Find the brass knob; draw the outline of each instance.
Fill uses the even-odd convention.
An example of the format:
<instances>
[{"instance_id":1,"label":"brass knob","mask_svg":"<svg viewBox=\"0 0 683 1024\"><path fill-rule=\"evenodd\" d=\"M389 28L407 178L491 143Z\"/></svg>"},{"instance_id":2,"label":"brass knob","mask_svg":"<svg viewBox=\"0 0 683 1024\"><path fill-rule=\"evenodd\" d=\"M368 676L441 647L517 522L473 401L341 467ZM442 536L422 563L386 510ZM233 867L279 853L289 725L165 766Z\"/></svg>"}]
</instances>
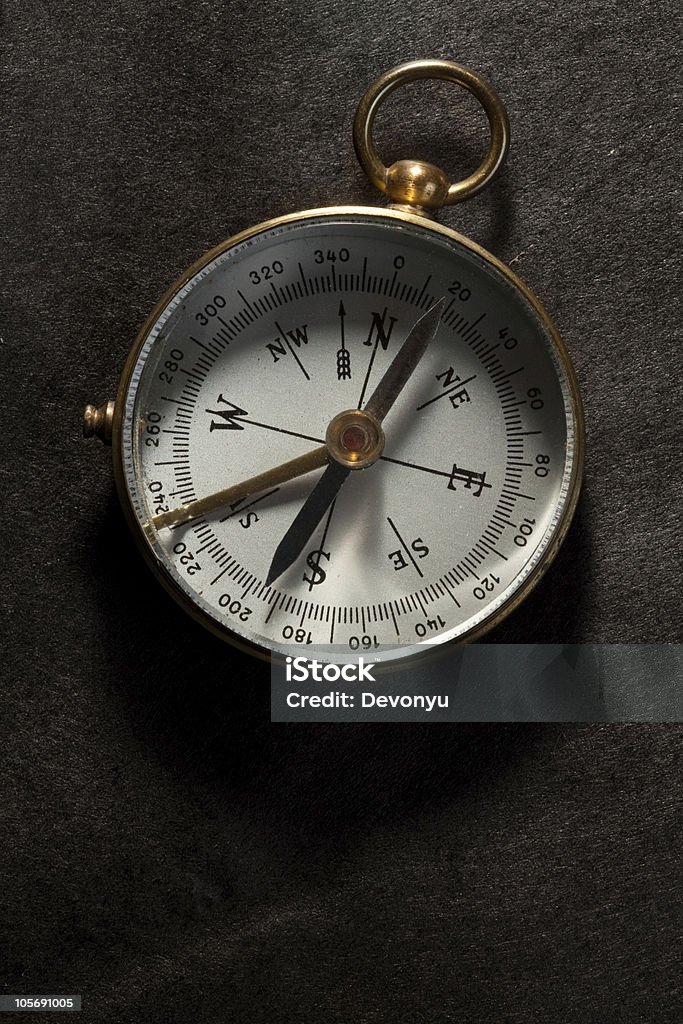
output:
<instances>
[{"instance_id":1,"label":"brass knob","mask_svg":"<svg viewBox=\"0 0 683 1024\"><path fill-rule=\"evenodd\" d=\"M439 209L448 200L449 180L440 168L423 161L399 160L387 169L386 180L386 192L394 204L405 204L406 208L420 207L426 210Z\"/></svg>"},{"instance_id":2,"label":"brass knob","mask_svg":"<svg viewBox=\"0 0 683 1024\"><path fill-rule=\"evenodd\" d=\"M96 436L105 444L111 444L112 432L115 404L114 400L109 400L98 408L92 404L87 404L84 411L83 428L83 437L88 438Z\"/></svg>"}]
</instances>

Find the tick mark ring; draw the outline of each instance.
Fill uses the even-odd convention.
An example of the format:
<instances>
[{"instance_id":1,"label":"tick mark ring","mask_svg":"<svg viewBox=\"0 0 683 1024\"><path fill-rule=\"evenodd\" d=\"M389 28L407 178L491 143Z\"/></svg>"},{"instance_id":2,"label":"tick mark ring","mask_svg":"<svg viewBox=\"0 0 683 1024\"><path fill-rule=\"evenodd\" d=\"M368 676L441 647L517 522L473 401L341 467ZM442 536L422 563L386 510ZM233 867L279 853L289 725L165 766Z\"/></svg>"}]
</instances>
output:
<instances>
[{"instance_id":1,"label":"tick mark ring","mask_svg":"<svg viewBox=\"0 0 683 1024\"><path fill-rule=\"evenodd\" d=\"M354 145L359 162L373 185L401 206L434 209L462 201L477 194L496 176L507 154L510 133L508 116L504 104L494 89L484 78L467 68L446 60L416 60L398 66L388 71L373 83L362 97L355 116L353 131ZM447 175L439 168L422 161L400 160L387 169L378 155L372 136L375 117L381 105L391 93L401 86L422 79L439 79L457 84L475 96L484 109L490 125L490 142L487 154L480 166L471 175L459 182L450 184Z\"/></svg>"},{"instance_id":2,"label":"tick mark ring","mask_svg":"<svg viewBox=\"0 0 683 1024\"><path fill-rule=\"evenodd\" d=\"M380 457L384 449L385 437L382 427L371 415L360 410L347 410L334 417L327 428L326 443L330 457L339 464L350 469L364 469L375 463Z\"/></svg>"}]
</instances>

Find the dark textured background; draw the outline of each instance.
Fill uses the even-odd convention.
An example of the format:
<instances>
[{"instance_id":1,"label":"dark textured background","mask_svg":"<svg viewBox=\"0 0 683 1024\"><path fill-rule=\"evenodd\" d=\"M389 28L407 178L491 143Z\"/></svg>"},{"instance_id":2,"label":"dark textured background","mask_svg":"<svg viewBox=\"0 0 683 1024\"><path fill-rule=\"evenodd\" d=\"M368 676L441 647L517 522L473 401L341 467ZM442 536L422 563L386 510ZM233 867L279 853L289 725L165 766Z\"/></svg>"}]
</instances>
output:
<instances>
[{"instance_id":1,"label":"dark textured background","mask_svg":"<svg viewBox=\"0 0 683 1024\"><path fill-rule=\"evenodd\" d=\"M349 126L361 91L382 69L415 56L448 56L487 74L508 104L513 131L511 156L500 180L480 197L442 217L513 265L554 313L578 369L586 405L589 444L586 485L576 523L556 565L531 599L492 639L502 642L680 642L680 324L675 176L681 145L674 84L679 69L677 4L504 2L399 4L276 2L37 3L5 3L2 18L0 157L3 584L0 976L5 992L82 991L89 1021L412 1021L675 1021L680 951L680 728L672 726L275 727L268 722L267 667L244 659L185 619L144 569L117 511L107 450L79 441L81 406L111 397L133 336L163 290L189 263L222 238L269 216L326 203L376 201L353 158ZM377 132L385 156L430 155L455 173L474 166L484 146L484 122L472 101L446 86L418 85L391 100Z\"/></svg>"}]
</instances>

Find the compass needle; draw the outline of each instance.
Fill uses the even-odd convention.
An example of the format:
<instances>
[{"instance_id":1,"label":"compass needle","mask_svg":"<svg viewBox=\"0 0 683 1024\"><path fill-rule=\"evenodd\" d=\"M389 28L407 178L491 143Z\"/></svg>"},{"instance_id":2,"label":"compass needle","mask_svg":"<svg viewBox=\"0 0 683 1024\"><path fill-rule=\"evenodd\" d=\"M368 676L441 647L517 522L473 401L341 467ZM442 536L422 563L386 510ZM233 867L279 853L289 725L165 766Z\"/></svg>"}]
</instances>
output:
<instances>
[{"instance_id":1,"label":"compass needle","mask_svg":"<svg viewBox=\"0 0 683 1024\"><path fill-rule=\"evenodd\" d=\"M365 412L373 416L378 422L382 422L412 375L430 343L436 335L447 299L443 297L430 308L417 322L365 406Z\"/></svg>"},{"instance_id":2,"label":"compass needle","mask_svg":"<svg viewBox=\"0 0 683 1024\"><path fill-rule=\"evenodd\" d=\"M333 462L327 468L277 548L266 579L267 586L284 573L300 555L311 535L336 498L341 487L352 470Z\"/></svg>"},{"instance_id":3,"label":"compass needle","mask_svg":"<svg viewBox=\"0 0 683 1024\"><path fill-rule=\"evenodd\" d=\"M249 496L306 474L325 465L328 460L327 448L323 446L310 452L208 496L172 510L156 514L150 520L150 524L157 530L191 521L230 504L236 503Z\"/></svg>"}]
</instances>

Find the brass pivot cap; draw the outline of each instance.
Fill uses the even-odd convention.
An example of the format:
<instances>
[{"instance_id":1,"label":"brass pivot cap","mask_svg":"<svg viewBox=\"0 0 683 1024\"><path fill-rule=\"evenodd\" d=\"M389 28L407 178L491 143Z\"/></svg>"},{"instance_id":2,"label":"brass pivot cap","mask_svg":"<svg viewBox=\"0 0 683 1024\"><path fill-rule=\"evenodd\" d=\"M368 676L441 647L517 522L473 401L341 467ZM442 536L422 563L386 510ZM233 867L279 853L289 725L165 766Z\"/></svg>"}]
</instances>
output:
<instances>
[{"instance_id":1,"label":"brass pivot cap","mask_svg":"<svg viewBox=\"0 0 683 1024\"><path fill-rule=\"evenodd\" d=\"M353 129L354 144L360 164L374 186L389 196L393 204L415 213L430 216L429 211L467 199L481 191L497 174L505 158L509 144L509 121L504 105L493 87L482 77L466 67L444 60L415 60L386 71L371 85L361 99L356 112ZM457 85L474 95L483 107L489 122L490 140L488 151L481 165L470 175L460 182L450 183L445 173L439 168L423 161L401 160L387 168L381 160L373 142L373 127L376 115L384 100L399 87L421 79L441 79Z\"/></svg>"},{"instance_id":2,"label":"brass pivot cap","mask_svg":"<svg viewBox=\"0 0 683 1024\"><path fill-rule=\"evenodd\" d=\"M347 410L334 417L327 428L326 443L330 457L342 466L352 469L365 469L378 460L382 453L385 443L385 435L380 424L374 417L360 410Z\"/></svg>"},{"instance_id":3,"label":"brass pivot cap","mask_svg":"<svg viewBox=\"0 0 683 1024\"><path fill-rule=\"evenodd\" d=\"M111 444L115 404L114 400L109 400L98 408L92 404L87 404L84 411L83 428L83 434L85 438L97 437L105 444Z\"/></svg>"}]
</instances>

